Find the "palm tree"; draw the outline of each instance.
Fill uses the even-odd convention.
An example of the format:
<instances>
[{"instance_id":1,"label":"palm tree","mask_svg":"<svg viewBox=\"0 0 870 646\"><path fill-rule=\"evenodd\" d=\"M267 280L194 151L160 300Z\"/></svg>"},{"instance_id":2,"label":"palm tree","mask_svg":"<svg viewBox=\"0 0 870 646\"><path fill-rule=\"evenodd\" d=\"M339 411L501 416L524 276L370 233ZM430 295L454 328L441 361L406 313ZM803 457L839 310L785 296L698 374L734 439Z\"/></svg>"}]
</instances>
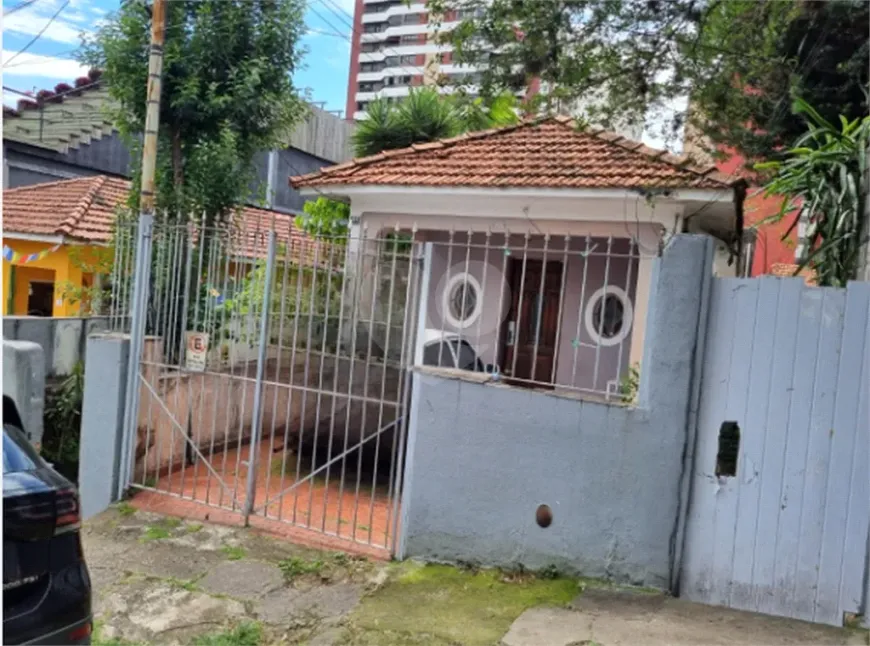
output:
<instances>
[{"instance_id":1,"label":"palm tree","mask_svg":"<svg viewBox=\"0 0 870 646\"><path fill-rule=\"evenodd\" d=\"M384 150L403 148L415 143L422 143L450 137L466 132L513 124L518 121L516 98L509 94L500 95L487 104L480 98L470 99L456 95L444 97L435 88L413 88L408 97L398 104L390 103L387 99L379 98L369 104L366 118L359 122L353 136L354 153L361 157L379 153Z\"/></svg>"}]
</instances>

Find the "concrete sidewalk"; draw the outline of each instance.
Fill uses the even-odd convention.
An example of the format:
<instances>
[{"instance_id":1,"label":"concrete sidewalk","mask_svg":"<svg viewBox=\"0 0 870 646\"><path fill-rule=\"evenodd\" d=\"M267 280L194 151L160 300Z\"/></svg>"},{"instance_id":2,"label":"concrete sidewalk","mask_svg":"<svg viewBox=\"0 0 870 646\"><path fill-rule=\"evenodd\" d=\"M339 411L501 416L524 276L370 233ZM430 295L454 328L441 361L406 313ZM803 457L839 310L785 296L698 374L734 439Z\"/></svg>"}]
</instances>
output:
<instances>
[{"instance_id":1,"label":"concrete sidewalk","mask_svg":"<svg viewBox=\"0 0 870 646\"><path fill-rule=\"evenodd\" d=\"M248 530L155 515L123 504L85 523L83 541L94 588L95 646L127 646L131 644L184 644L220 646L259 646L263 644L306 644L310 646L613 646L639 644L658 646L823 644L868 645L867 632L833 628L686 603L660 595L614 588L598 582L564 578L540 578L527 574L412 563L387 563L341 553L311 550Z\"/></svg>"},{"instance_id":2,"label":"concrete sidewalk","mask_svg":"<svg viewBox=\"0 0 870 646\"><path fill-rule=\"evenodd\" d=\"M588 589L574 600L569 608L536 608L527 610L515 621L502 641L503 646L633 646L641 642L646 646L684 646L695 645L724 646L780 646L802 644L827 644L868 645L866 631L853 631L692 603L659 594L649 594L622 590Z\"/></svg>"}]
</instances>

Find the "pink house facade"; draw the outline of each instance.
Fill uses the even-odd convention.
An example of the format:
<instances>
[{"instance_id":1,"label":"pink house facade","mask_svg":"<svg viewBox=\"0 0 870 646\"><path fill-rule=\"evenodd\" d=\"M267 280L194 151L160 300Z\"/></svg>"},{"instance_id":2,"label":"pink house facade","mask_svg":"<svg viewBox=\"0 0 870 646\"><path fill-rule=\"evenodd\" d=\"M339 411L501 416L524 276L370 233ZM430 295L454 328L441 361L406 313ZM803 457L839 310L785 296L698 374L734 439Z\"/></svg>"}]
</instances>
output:
<instances>
[{"instance_id":1,"label":"pink house facade","mask_svg":"<svg viewBox=\"0 0 870 646\"><path fill-rule=\"evenodd\" d=\"M350 201L352 253L364 252L365 243L393 232L412 236L426 270L421 293L427 302L418 345L418 362L481 372L514 385L609 398L619 397L632 370L642 362L653 260L674 233L689 232L715 236L721 249L730 250L730 262L716 262L733 275L739 264L744 182L731 182L713 167L694 167L686 160L601 130L580 130L568 119L550 118L381 153L290 180L302 192Z\"/></svg>"}]
</instances>

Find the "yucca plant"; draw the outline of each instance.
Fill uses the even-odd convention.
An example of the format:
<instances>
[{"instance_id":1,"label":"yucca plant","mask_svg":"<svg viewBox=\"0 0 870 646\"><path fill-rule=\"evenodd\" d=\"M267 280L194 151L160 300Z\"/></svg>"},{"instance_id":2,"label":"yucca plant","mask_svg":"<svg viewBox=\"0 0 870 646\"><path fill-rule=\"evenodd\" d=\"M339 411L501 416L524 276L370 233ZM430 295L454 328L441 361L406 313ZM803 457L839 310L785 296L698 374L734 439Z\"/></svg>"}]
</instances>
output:
<instances>
[{"instance_id":1,"label":"yucca plant","mask_svg":"<svg viewBox=\"0 0 870 646\"><path fill-rule=\"evenodd\" d=\"M761 223L793 218L783 238L789 237L802 219L807 223L805 238L807 251L799 263L798 271L809 265L814 270L820 286L843 286L855 277L860 265L862 247L868 244L865 207L867 198L867 151L870 140L870 116L850 121L841 116L838 128L826 120L811 106L797 97L792 109L807 120L808 130L783 156L782 160L755 165L756 169L772 173L771 179L764 187L764 195L782 197L782 203L779 212Z\"/></svg>"}]
</instances>

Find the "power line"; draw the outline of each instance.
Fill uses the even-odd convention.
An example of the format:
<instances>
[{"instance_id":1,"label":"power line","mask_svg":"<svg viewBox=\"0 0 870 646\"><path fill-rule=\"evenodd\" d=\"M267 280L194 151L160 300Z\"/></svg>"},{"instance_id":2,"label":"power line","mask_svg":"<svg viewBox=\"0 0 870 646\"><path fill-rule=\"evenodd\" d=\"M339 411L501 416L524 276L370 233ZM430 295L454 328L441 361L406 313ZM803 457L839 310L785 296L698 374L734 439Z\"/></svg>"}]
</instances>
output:
<instances>
[{"instance_id":1,"label":"power line","mask_svg":"<svg viewBox=\"0 0 870 646\"><path fill-rule=\"evenodd\" d=\"M48 28L56 19L59 15L69 4L71 0L66 0L57 10L43 27L26 45L3 64L4 69L13 60L20 55L28 50L44 33Z\"/></svg>"},{"instance_id":2,"label":"power line","mask_svg":"<svg viewBox=\"0 0 870 646\"><path fill-rule=\"evenodd\" d=\"M24 1L4 12L3 17L7 16L19 10L27 7L35 3L38 0L24 0Z\"/></svg>"}]
</instances>

